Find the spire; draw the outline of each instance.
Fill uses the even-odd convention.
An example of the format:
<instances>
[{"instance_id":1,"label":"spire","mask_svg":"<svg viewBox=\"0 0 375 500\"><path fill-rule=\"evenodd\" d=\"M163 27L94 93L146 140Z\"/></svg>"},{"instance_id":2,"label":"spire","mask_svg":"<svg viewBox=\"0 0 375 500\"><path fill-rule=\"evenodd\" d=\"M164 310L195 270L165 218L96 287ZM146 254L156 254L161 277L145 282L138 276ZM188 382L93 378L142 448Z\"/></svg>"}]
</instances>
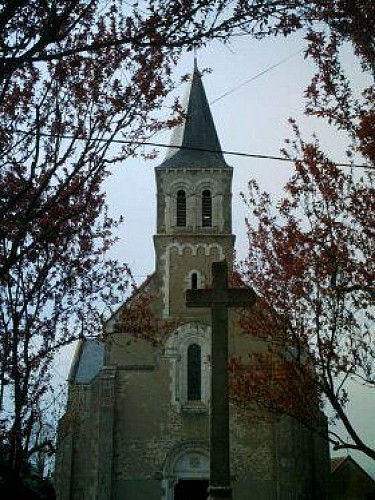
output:
<instances>
[{"instance_id":1,"label":"spire","mask_svg":"<svg viewBox=\"0 0 375 500\"><path fill-rule=\"evenodd\" d=\"M183 123L174 129L171 139L169 148L164 161L160 166L165 167L228 167L223 156L210 109L197 65L197 61L194 57L194 69L189 88L183 102L183 109L187 116Z\"/></svg>"}]
</instances>

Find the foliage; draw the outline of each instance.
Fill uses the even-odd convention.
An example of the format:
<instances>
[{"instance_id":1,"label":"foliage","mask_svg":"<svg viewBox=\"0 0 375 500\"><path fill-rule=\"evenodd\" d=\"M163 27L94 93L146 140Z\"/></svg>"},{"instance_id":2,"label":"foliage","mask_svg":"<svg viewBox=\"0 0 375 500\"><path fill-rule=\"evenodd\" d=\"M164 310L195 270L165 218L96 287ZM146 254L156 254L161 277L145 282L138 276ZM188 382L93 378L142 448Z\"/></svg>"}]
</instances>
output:
<instances>
[{"instance_id":1,"label":"foliage","mask_svg":"<svg viewBox=\"0 0 375 500\"><path fill-rule=\"evenodd\" d=\"M156 114L172 85L171 70L183 48L192 49L215 35L226 38L242 25L230 2L213 1L128 3L121 0L73 0L46 2L41 0L6 2L0 7L1 58L0 71L0 322L1 343L0 398L2 438L8 439L10 446L10 462L15 471L25 466L35 448L36 430L43 411L40 402L48 393L51 377L50 366L54 351L79 336L98 334L101 330L103 304L111 310L120 299L127 283L128 273L126 266L107 260L106 255L114 241L112 234L118 223L108 216L102 185L112 166L135 154L137 144L162 127L174 123L159 120ZM122 147L114 147L114 139L122 139Z\"/></svg>"},{"instance_id":2,"label":"foliage","mask_svg":"<svg viewBox=\"0 0 375 500\"><path fill-rule=\"evenodd\" d=\"M268 343L267 352L255 356L253 372L245 371L239 361L234 360L233 370L237 377L236 396L243 400L254 398L275 410L288 412L308 425L319 422L319 407L323 406L343 425L348 437L344 438L331 427L330 439L336 449L350 448L359 450L375 459L375 450L361 438L348 414L346 406L356 382L373 391L375 382L374 362L375 349L372 331L374 319L374 231L372 221L375 205L373 169L375 165L375 139L374 86L368 86L357 97L340 64L340 48L348 33L342 19L329 18L327 22L332 32L310 30L307 35L308 45L307 56L312 57L317 66L317 72L306 92L306 114L325 119L348 137L347 156L353 167L345 171L324 153L317 138L307 141L303 139L295 122L291 120L295 138L284 152L287 157L295 160L295 173L284 188L284 194L275 205L268 194L261 191L255 181L250 181L248 194L243 196L252 215L247 220L249 244L249 254L243 268L244 275L260 294L261 311L246 314L242 321L244 329L250 334ZM353 31L348 35L365 68L371 71L374 63L373 41L365 37L367 25L357 25L357 17L373 16L373 9L369 7L351 21ZM359 170L353 165L364 159L369 169ZM338 7L350 6L344 2L333 2ZM362 28L363 39L357 38Z\"/></svg>"},{"instance_id":3,"label":"foliage","mask_svg":"<svg viewBox=\"0 0 375 500\"><path fill-rule=\"evenodd\" d=\"M253 180L250 184L251 189L247 201L257 220L257 227L248 223L249 255L245 270L246 278L261 295L260 310L249 313L242 319L242 324L247 333L270 343L268 353L258 355L254 362L263 369L254 370L254 374L237 372L240 377L238 391L245 397L255 397L272 408L287 411L312 426L319 417L316 397L317 391L345 426L351 438L350 444L332 434L332 439L337 447L356 447L373 457L373 450L369 450L356 433L344 409L354 379L369 386L374 386L374 343L372 334L374 293L373 288L374 273L373 254L374 233L365 214L374 213L375 191L368 178L356 180L329 162L319 168L311 160L311 148L305 162L298 163L296 173L285 188L286 194L274 210L269 196L261 192Z\"/></svg>"},{"instance_id":4,"label":"foliage","mask_svg":"<svg viewBox=\"0 0 375 500\"><path fill-rule=\"evenodd\" d=\"M50 441L37 442L38 425L43 413L41 401L48 392L51 378L50 365L54 352L77 337L101 333L102 304L111 310L122 296L128 277L127 267L107 259L106 255L114 240L112 233L118 223L108 216L102 184L108 173L108 167L134 153L133 139L140 140L162 125L150 112L158 107L171 84L169 72L177 53L167 47L166 39L179 46L186 35L182 28L177 34L173 16L179 15L183 25L191 20L191 11L182 12L171 5L165 20L152 2L146 16L136 6L126 14L120 1L105 2L76 0L49 3L36 1L6 2L0 10L1 41L0 138L0 287L1 309L0 322L2 439L9 441L9 460L14 470L24 468L31 455ZM114 138L125 131L127 142L121 150L110 147Z\"/></svg>"},{"instance_id":5,"label":"foliage","mask_svg":"<svg viewBox=\"0 0 375 500\"><path fill-rule=\"evenodd\" d=\"M146 280L139 287L132 285L132 293L113 317L113 326L109 328L106 337L108 344L116 343L116 333L128 334L133 338L141 339L149 341L155 346L159 348L165 345L165 341L172 331L175 331L183 322L183 318L179 317L176 318L160 319L160 291L162 284L156 273L146 277Z\"/></svg>"},{"instance_id":6,"label":"foliage","mask_svg":"<svg viewBox=\"0 0 375 500\"><path fill-rule=\"evenodd\" d=\"M71 332L94 335L100 331L102 316L95 305L104 303L112 308L120 298L127 279L127 268L104 258L113 241L112 232L118 223L108 216L102 186L110 167L135 154L136 144L170 122L161 122L155 114L172 86L171 69L183 50L201 46L214 37L227 41L233 34L246 32L260 37L279 33L286 34L321 21L327 22L334 32L352 40L365 65L372 61L373 47L367 50L363 41L370 33L357 23L347 23L348 13L359 19L368 13L365 0L360 1L363 8L351 9L350 2L326 2L240 1L220 0L127 2L120 0L70 0L47 2L40 0L21 0L3 3L0 9L0 257L1 409L7 412L1 421L2 436L8 436L11 446L10 461L16 469L28 461L34 427L40 416L39 402L48 390L52 352L75 337ZM361 120L364 154L371 146L365 139L374 122L367 115ZM3 408L3 394L5 385L12 396L12 405ZM123 138L122 147L113 147L115 138ZM335 11L334 23L329 13L331 8ZM369 26L373 14L368 14Z\"/></svg>"}]
</instances>

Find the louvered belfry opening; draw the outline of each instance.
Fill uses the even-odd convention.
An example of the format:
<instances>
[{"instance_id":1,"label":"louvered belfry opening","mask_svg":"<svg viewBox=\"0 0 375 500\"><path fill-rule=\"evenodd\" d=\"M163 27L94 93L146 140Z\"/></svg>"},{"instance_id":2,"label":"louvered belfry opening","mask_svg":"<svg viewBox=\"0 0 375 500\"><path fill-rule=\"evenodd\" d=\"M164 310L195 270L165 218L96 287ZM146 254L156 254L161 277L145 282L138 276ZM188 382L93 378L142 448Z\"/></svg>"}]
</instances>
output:
<instances>
[{"instance_id":1,"label":"louvered belfry opening","mask_svg":"<svg viewBox=\"0 0 375 500\"><path fill-rule=\"evenodd\" d=\"M184 190L179 190L177 193L177 226L181 227L185 227L186 225L186 194Z\"/></svg>"},{"instance_id":2,"label":"louvered belfry opening","mask_svg":"<svg viewBox=\"0 0 375 500\"><path fill-rule=\"evenodd\" d=\"M208 190L204 190L202 194L202 227L211 227L212 225L212 199L211 192Z\"/></svg>"}]
</instances>

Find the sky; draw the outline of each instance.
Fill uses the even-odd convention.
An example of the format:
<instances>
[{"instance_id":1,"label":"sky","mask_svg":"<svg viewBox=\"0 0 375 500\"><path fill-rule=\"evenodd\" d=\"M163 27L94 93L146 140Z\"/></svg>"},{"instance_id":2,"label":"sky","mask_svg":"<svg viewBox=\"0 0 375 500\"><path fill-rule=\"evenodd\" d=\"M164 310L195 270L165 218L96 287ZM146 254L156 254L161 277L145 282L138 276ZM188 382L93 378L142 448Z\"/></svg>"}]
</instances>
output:
<instances>
[{"instance_id":1,"label":"sky","mask_svg":"<svg viewBox=\"0 0 375 500\"><path fill-rule=\"evenodd\" d=\"M289 117L296 119L306 139L316 132L324 148L331 153L332 159L345 162L345 140L335 129L331 130L319 120L304 116L304 92L313 74L314 66L303 58L304 41L298 34L287 39L280 38L263 41L255 41L247 37L234 40L230 45L215 42L197 53L199 69L211 68L212 72L202 77L220 141L223 150L279 156L285 139L294 137L288 122ZM105 186L111 216L117 217L121 215L125 216L125 223L119 232L119 241L112 254L129 264L137 282L141 282L149 274L153 272L155 262L152 236L156 226L156 196L154 176L154 168L163 160L166 150L161 149L158 158L154 161L132 159L117 167ZM284 162L227 156L225 161L234 168L233 189L233 231L236 236L236 250L239 259L246 255L245 208L239 194L245 190L249 180L254 177L261 187L276 197L280 195L283 186L292 173L292 166ZM350 408L358 427L375 447L375 427L372 423L375 406L375 398L365 397L361 387L356 387ZM360 85L367 80L348 47L344 52L343 58L349 74L355 83ZM185 54L176 68L176 77L190 72L193 67L193 54ZM367 471L375 477L375 465L357 455L353 455ZM63 377L66 372L70 352L59 363L57 370ZM154 142L169 143L170 131L153 137ZM180 84L174 94L182 97L186 88ZM165 105L166 116L170 114L170 109Z\"/></svg>"},{"instance_id":2,"label":"sky","mask_svg":"<svg viewBox=\"0 0 375 500\"><path fill-rule=\"evenodd\" d=\"M264 41L254 41L247 37L234 41L228 46L215 42L197 54L199 69L211 68L212 73L204 75L203 80L221 145L223 150L265 154L280 156L280 151L286 138L294 138L287 118L294 117L302 129L306 138L317 132L324 148L332 153L333 160L345 162L343 140L335 129L331 130L318 119L304 117L304 92L313 74L313 65L303 57L304 42L299 35L286 39L275 39ZM116 250L116 256L123 258L129 263L135 276L141 280L154 269L154 254L151 236L155 229L156 207L154 175L153 169L163 160L166 150L161 148L156 162L133 158L117 168L106 186L109 206L114 216L125 215L126 222L120 234L121 241ZM237 237L237 250L240 257L244 257L246 247L244 222L245 208L239 196L240 191L245 191L250 178L255 178L263 189L277 196L292 173L292 167L284 162L227 156L227 163L234 167L233 194L233 229ZM190 53L184 56L176 69L177 77L192 71L194 56ZM356 79L361 80L361 70L348 50L346 55L349 69ZM154 136L152 141L169 144L170 131ZM174 95L182 97L187 84L178 86ZM276 64L280 65L265 73L261 73ZM166 104L165 110L168 117L170 110ZM257 78L245 85L245 82L253 77ZM227 92L228 95L216 101Z\"/></svg>"}]
</instances>

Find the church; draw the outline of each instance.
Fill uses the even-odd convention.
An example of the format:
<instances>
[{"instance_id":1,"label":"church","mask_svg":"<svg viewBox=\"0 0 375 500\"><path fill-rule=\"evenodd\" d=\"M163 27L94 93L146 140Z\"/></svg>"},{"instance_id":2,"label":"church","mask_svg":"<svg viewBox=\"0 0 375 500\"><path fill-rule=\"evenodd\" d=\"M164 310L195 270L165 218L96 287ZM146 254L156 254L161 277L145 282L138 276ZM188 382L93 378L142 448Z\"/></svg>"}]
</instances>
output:
<instances>
[{"instance_id":1,"label":"church","mask_svg":"<svg viewBox=\"0 0 375 500\"><path fill-rule=\"evenodd\" d=\"M155 168L157 195L156 233L154 237L156 270L106 323L104 341L88 339L79 341L70 371L67 409L59 424L57 446L55 484L58 500L203 500L207 498L210 452L209 442L211 321L210 310L203 308L186 308L186 290L210 288L212 281L212 263L224 260L232 264L235 238L232 233L231 190L233 170L224 159L200 74L196 65L188 86L185 104L186 119L173 131L169 149L164 161ZM234 500L269 500L326 499L329 467L328 445L324 440L286 415L272 415L263 408L230 403L230 474ZM228 323L229 355L244 355L261 347L240 329L236 309L230 309Z\"/></svg>"}]
</instances>

